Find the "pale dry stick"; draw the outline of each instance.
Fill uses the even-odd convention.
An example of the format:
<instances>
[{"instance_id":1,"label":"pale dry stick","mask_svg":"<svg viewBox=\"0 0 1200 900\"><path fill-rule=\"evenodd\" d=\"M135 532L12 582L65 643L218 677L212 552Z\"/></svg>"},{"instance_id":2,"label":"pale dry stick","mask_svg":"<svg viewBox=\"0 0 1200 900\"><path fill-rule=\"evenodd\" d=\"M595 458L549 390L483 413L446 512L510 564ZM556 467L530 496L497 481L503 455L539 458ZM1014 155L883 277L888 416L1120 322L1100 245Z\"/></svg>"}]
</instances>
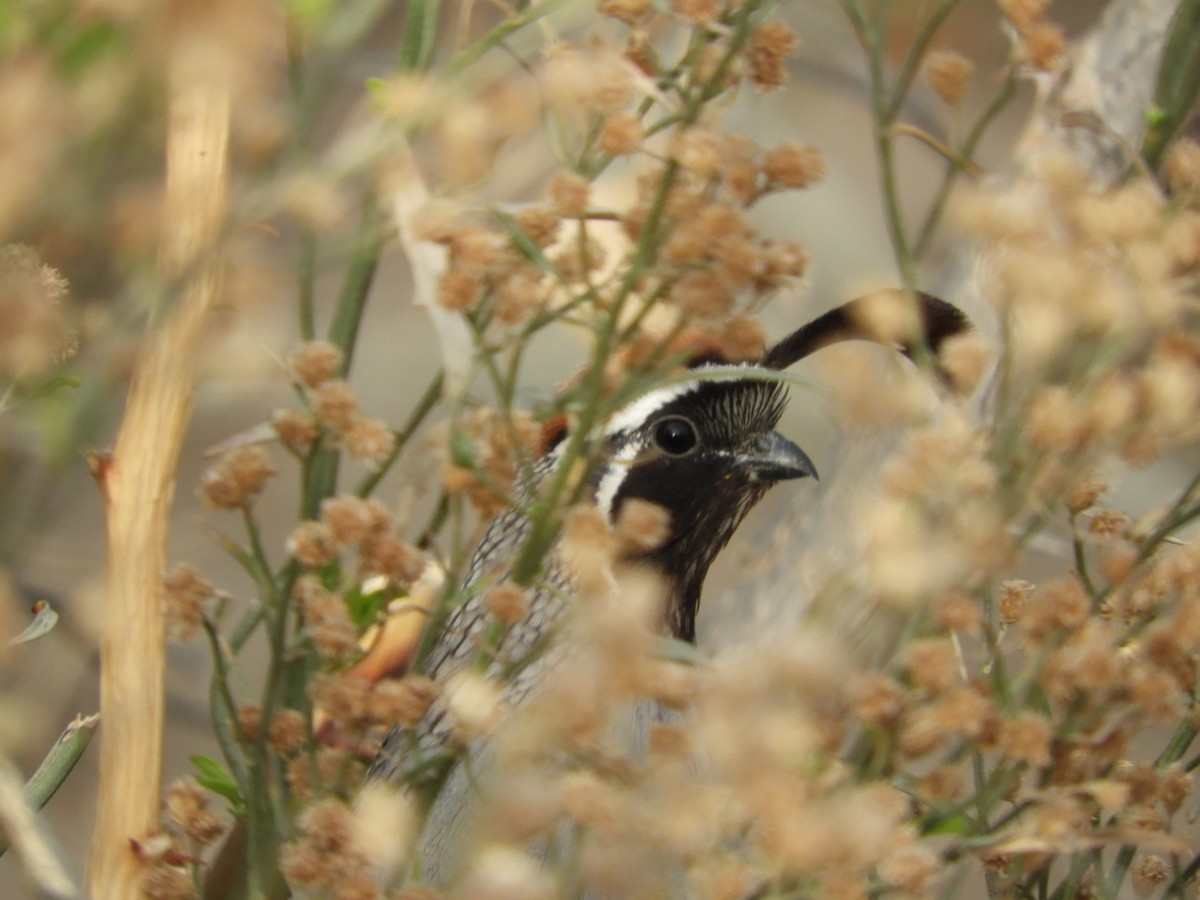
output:
<instances>
[{"instance_id":1,"label":"pale dry stick","mask_svg":"<svg viewBox=\"0 0 1200 900\"><path fill-rule=\"evenodd\" d=\"M227 150L230 113L230 86L214 78L196 78L173 78L168 126L162 269L167 283L192 272L173 307L154 318L135 367L127 403L111 460L100 468L100 484L106 500L108 539L108 592L101 643L101 703L102 721L98 809L88 875L88 895L96 900L139 897L143 870L129 842L154 830L159 819L163 709L164 639L161 586L168 521L180 449L191 410L194 362L206 318L218 294L220 273L213 243L226 208Z\"/></svg>"}]
</instances>

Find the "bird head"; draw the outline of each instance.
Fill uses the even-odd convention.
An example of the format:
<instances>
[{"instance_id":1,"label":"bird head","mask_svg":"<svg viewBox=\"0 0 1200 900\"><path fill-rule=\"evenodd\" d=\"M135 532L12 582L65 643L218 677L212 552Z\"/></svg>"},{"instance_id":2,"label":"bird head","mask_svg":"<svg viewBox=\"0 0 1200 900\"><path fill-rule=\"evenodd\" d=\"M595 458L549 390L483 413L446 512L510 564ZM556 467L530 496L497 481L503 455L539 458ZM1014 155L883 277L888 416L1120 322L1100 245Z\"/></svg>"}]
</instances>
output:
<instances>
[{"instance_id":1,"label":"bird head","mask_svg":"<svg viewBox=\"0 0 1200 900\"><path fill-rule=\"evenodd\" d=\"M693 641L700 594L709 567L755 504L778 482L817 475L814 464L799 446L775 430L787 404L787 390L776 374L811 353L836 342L854 339L876 340L863 309L878 295L846 303L791 333L767 350L759 361L735 366L711 351L694 359L683 380L649 391L612 415L604 432L604 451L594 479L596 505L614 521L631 498L649 501L667 510L670 534L652 549L634 552L634 559L648 564L663 577L667 587L666 625L674 637ZM928 294L917 294L920 330L896 349L912 357L928 352L933 360L944 339L968 329L969 322L957 308Z\"/></svg>"}]
</instances>

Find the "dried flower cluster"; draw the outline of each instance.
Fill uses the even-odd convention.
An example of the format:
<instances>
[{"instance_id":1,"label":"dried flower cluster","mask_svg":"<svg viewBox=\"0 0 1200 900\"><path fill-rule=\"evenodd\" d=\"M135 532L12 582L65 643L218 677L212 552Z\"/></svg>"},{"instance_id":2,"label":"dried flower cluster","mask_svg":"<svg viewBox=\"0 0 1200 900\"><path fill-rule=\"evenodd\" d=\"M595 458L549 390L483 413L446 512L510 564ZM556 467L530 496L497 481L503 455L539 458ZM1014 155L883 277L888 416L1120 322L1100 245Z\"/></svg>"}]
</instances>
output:
<instances>
[{"instance_id":1,"label":"dried flower cluster","mask_svg":"<svg viewBox=\"0 0 1200 900\"><path fill-rule=\"evenodd\" d=\"M510 505L513 490L522 467L528 468L537 452L539 437L535 423L528 414L513 411L506 415L485 407L479 407L462 416L454 426L440 474L443 488L452 496L463 496L482 517L494 515Z\"/></svg>"},{"instance_id":2,"label":"dried flower cluster","mask_svg":"<svg viewBox=\"0 0 1200 900\"><path fill-rule=\"evenodd\" d=\"M209 580L193 566L180 563L164 576L164 608L167 625L167 635L170 640L182 641L194 636L209 608L221 596Z\"/></svg>"},{"instance_id":3,"label":"dried flower cluster","mask_svg":"<svg viewBox=\"0 0 1200 900\"><path fill-rule=\"evenodd\" d=\"M243 446L230 451L205 473L200 488L201 496L207 504L215 508L236 509L248 507L265 487L267 482L276 472L267 452L259 446Z\"/></svg>"},{"instance_id":4,"label":"dried flower cluster","mask_svg":"<svg viewBox=\"0 0 1200 900\"><path fill-rule=\"evenodd\" d=\"M319 568L339 560L344 550L354 549L357 553L357 579L363 580L373 576L383 576L392 584L407 588L421 573L425 564L422 554L398 534L390 512L379 501L365 499L352 495L342 495L322 501L320 519L301 521L286 540L287 553L308 568Z\"/></svg>"},{"instance_id":5,"label":"dried flower cluster","mask_svg":"<svg viewBox=\"0 0 1200 900\"><path fill-rule=\"evenodd\" d=\"M974 64L966 57L955 51L941 51L931 54L927 60L925 73L930 85L936 94L947 103L953 105L961 101L965 92L967 80L974 68Z\"/></svg>"},{"instance_id":6,"label":"dried flower cluster","mask_svg":"<svg viewBox=\"0 0 1200 900\"><path fill-rule=\"evenodd\" d=\"M1065 41L1061 28L1044 17L1049 4L1048 0L1000 0L1000 8L1016 32L1021 53L1030 66L1039 70L1050 70L1064 65Z\"/></svg>"},{"instance_id":7,"label":"dried flower cluster","mask_svg":"<svg viewBox=\"0 0 1200 900\"><path fill-rule=\"evenodd\" d=\"M42 262L33 248L19 244L5 244L0 247L0 377L7 381L35 377L74 351L74 340L63 301L67 293L67 283L58 271Z\"/></svg>"},{"instance_id":8,"label":"dried flower cluster","mask_svg":"<svg viewBox=\"0 0 1200 900\"><path fill-rule=\"evenodd\" d=\"M352 387L340 378L343 362L342 350L327 341L312 341L298 347L288 359L288 372L303 391L308 406L304 410L284 409L274 413L272 423L281 443L294 454L304 456L313 451L320 439L327 438L343 447L350 456L377 467L389 457L394 447L394 434L381 420L368 416L360 410L358 399Z\"/></svg>"}]
</instances>

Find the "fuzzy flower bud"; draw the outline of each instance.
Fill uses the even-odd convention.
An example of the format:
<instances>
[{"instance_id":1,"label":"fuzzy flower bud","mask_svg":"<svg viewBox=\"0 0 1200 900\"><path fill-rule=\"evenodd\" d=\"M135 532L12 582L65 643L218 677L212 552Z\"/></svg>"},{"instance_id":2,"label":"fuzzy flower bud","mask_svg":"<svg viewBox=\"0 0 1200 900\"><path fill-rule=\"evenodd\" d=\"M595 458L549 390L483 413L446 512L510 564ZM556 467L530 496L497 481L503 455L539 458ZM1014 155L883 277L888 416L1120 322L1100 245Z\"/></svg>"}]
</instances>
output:
<instances>
[{"instance_id":1,"label":"fuzzy flower bud","mask_svg":"<svg viewBox=\"0 0 1200 900\"><path fill-rule=\"evenodd\" d=\"M1025 605L1035 588L1033 584L1027 581L1019 580L1009 580L1002 583L998 601L998 608L1001 621L1005 624L1013 624L1018 621Z\"/></svg>"},{"instance_id":2,"label":"fuzzy flower bud","mask_svg":"<svg viewBox=\"0 0 1200 900\"><path fill-rule=\"evenodd\" d=\"M217 593L211 582L194 567L188 564L178 564L166 575L163 580L166 624L168 639L174 641L186 640L195 634L201 623L206 606L217 598Z\"/></svg>"},{"instance_id":3,"label":"fuzzy flower bud","mask_svg":"<svg viewBox=\"0 0 1200 900\"><path fill-rule=\"evenodd\" d=\"M1135 891L1140 897L1149 897L1170 880L1172 876L1172 866L1162 857L1155 854L1141 854L1131 871L1131 881Z\"/></svg>"},{"instance_id":4,"label":"fuzzy flower bud","mask_svg":"<svg viewBox=\"0 0 1200 900\"><path fill-rule=\"evenodd\" d=\"M316 422L311 415L301 410L288 408L277 410L272 417L272 425L281 443L289 450L298 455L307 454L316 440L319 430Z\"/></svg>"},{"instance_id":5,"label":"fuzzy flower bud","mask_svg":"<svg viewBox=\"0 0 1200 900\"><path fill-rule=\"evenodd\" d=\"M24 244L7 244L0 247L0 378L14 379L41 372L72 352L74 341L63 310L62 301L67 291L66 281L56 269L42 263L36 252Z\"/></svg>"},{"instance_id":6,"label":"fuzzy flower bud","mask_svg":"<svg viewBox=\"0 0 1200 900\"><path fill-rule=\"evenodd\" d=\"M340 371L344 357L340 348L328 341L310 341L299 346L287 359L288 370L292 377L308 388L313 388L331 379Z\"/></svg>"},{"instance_id":7,"label":"fuzzy flower bud","mask_svg":"<svg viewBox=\"0 0 1200 900\"><path fill-rule=\"evenodd\" d=\"M698 23L710 23L718 17L720 8L716 0L672 0L671 9L679 15Z\"/></svg>"},{"instance_id":8,"label":"fuzzy flower bud","mask_svg":"<svg viewBox=\"0 0 1200 900\"><path fill-rule=\"evenodd\" d=\"M617 19L627 24L633 24L644 17L651 8L651 0L599 0L598 7L601 14Z\"/></svg>"},{"instance_id":9,"label":"fuzzy flower bud","mask_svg":"<svg viewBox=\"0 0 1200 900\"><path fill-rule=\"evenodd\" d=\"M993 356L992 350L984 338L974 333L953 336L944 342L938 354L941 366L948 376L953 389L960 394L969 394L980 382Z\"/></svg>"},{"instance_id":10,"label":"fuzzy flower bud","mask_svg":"<svg viewBox=\"0 0 1200 900\"><path fill-rule=\"evenodd\" d=\"M1032 67L1039 70L1048 71L1060 68L1064 63L1065 55L1065 37L1060 27L1051 23L1042 21L1030 26L1022 35L1021 45L1026 59Z\"/></svg>"},{"instance_id":11,"label":"fuzzy flower bud","mask_svg":"<svg viewBox=\"0 0 1200 900\"><path fill-rule=\"evenodd\" d=\"M909 677L916 685L933 694L946 690L958 680L959 666L956 652L952 643L945 638L928 638L915 641L906 649L906 670Z\"/></svg>"},{"instance_id":12,"label":"fuzzy flower bud","mask_svg":"<svg viewBox=\"0 0 1200 900\"><path fill-rule=\"evenodd\" d=\"M641 144L644 137L644 131L637 117L627 112L618 111L609 116L605 121L598 138L598 145L604 152L617 156L633 153Z\"/></svg>"},{"instance_id":13,"label":"fuzzy flower bud","mask_svg":"<svg viewBox=\"0 0 1200 900\"><path fill-rule=\"evenodd\" d=\"M1064 499L1064 504L1069 512L1076 515L1092 507L1108 488L1104 480L1094 473L1090 473L1071 486Z\"/></svg>"},{"instance_id":14,"label":"fuzzy flower bud","mask_svg":"<svg viewBox=\"0 0 1200 900\"><path fill-rule=\"evenodd\" d=\"M820 151L813 146L790 143L785 143L772 148L766 152L763 161L763 172L770 181L787 188L802 189L823 179L826 171L824 158Z\"/></svg>"},{"instance_id":15,"label":"fuzzy flower bud","mask_svg":"<svg viewBox=\"0 0 1200 900\"><path fill-rule=\"evenodd\" d=\"M347 494L325 499L321 504L321 520L329 526L332 537L341 546L352 546L361 542L369 535L386 528L389 522L389 517L385 508L376 501Z\"/></svg>"},{"instance_id":16,"label":"fuzzy flower bud","mask_svg":"<svg viewBox=\"0 0 1200 900\"><path fill-rule=\"evenodd\" d=\"M798 42L797 37L787 25L777 19L762 24L752 34L745 53L749 67L750 78L759 86L766 89L781 86L786 79L786 59L794 50Z\"/></svg>"},{"instance_id":17,"label":"fuzzy flower bud","mask_svg":"<svg viewBox=\"0 0 1200 900\"><path fill-rule=\"evenodd\" d=\"M356 416L345 428L342 433L342 440L346 450L351 457L365 461L376 467L388 458L395 444L395 436L385 423L378 419L366 416Z\"/></svg>"},{"instance_id":18,"label":"fuzzy flower bud","mask_svg":"<svg viewBox=\"0 0 1200 900\"><path fill-rule=\"evenodd\" d=\"M221 836L225 829L219 817L208 810L209 795L192 778L184 778L174 782L167 791L166 806L169 817L188 837L202 845L209 844Z\"/></svg>"},{"instance_id":19,"label":"fuzzy flower bud","mask_svg":"<svg viewBox=\"0 0 1200 900\"><path fill-rule=\"evenodd\" d=\"M356 628L350 619L345 602L340 596L323 588L316 576L304 576L298 583L295 593L300 602L305 624L305 632L316 647L324 656L337 659L352 654L358 649Z\"/></svg>"},{"instance_id":20,"label":"fuzzy flower bud","mask_svg":"<svg viewBox=\"0 0 1200 900\"><path fill-rule=\"evenodd\" d=\"M339 430L348 426L358 416L358 402L356 394L349 384L342 380L331 380L318 385L311 393L313 414L321 424Z\"/></svg>"},{"instance_id":21,"label":"fuzzy flower bud","mask_svg":"<svg viewBox=\"0 0 1200 900\"><path fill-rule=\"evenodd\" d=\"M517 585L506 582L490 588L484 595L483 599L485 607L491 617L501 624L510 625L522 619L528 610L528 598L525 591Z\"/></svg>"},{"instance_id":22,"label":"fuzzy flower bud","mask_svg":"<svg viewBox=\"0 0 1200 900\"><path fill-rule=\"evenodd\" d=\"M583 177L571 172L559 172L551 180L548 187L548 198L553 208L564 218L578 218L586 213L590 188L588 181Z\"/></svg>"},{"instance_id":23,"label":"fuzzy flower bud","mask_svg":"<svg viewBox=\"0 0 1200 900\"><path fill-rule=\"evenodd\" d=\"M1050 0L999 0L999 5L1002 12L1018 30L1023 30L1040 20L1044 15Z\"/></svg>"},{"instance_id":24,"label":"fuzzy flower bud","mask_svg":"<svg viewBox=\"0 0 1200 900\"><path fill-rule=\"evenodd\" d=\"M952 105L957 104L963 97L967 80L974 68L973 63L959 52L946 50L930 53L926 61L925 74L934 92L945 102Z\"/></svg>"},{"instance_id":25,"label":"fuzzy flower bud","mask_svg":"<svg viewBox=\"0 0 1200 900\"><path fill-rule=\"evenodd\" d=\"M456 731L461 739L468 740L485 734L495 723L501 711L501 696L496 684L477 672L468 671L454 674L448 679L445 690L445 699L448 712L454 720Z\"/></svg>"},{"instance_id":26,"label":"fuzzy flower bud","mask_svg":"<svg viewBox=\"0 0 1200 900\"><path fill-rule=\"evenodd\" d=\"M439 305L448 310L458 312L464 311L472 307L480 291L480 283L473 277L464 272L450 269L442 273L438 282L436 295Z\"/></svg>"},{"instance_id":27,"label":"fuzzy flower bud","mask_svg":"<svg viewBox=\"0 0 1200 900\"><path fill-rule=\"evenodd\" d=\"M303 713L294 709L281 709L274 714L268 727L268 743L272 750L282 756L290 756L296 753L303 747L308 735L308 725Z\"/></svg>"},{"instance_id":28,"label":"fuzzy flower bud","mask_svg":"<svg viewBox=\"0 0 1200 900\"><path fill-rule=\"evenodd\" d=\"M373 574L386 576L401 584L409 584L419 578L425 566L425 558L417 548L395 535L383 533L369 536L360 546L360 569L363 574Z\"/></svg>"},{"instance_id":29,"label":"fuzzy flower bud","mask_svg":"<svg viewBox=\"0 0 1200 900\"><path fill-rule=\"evenodd\" d=\"M265 450L256 446L242 446L230 452L204 474L200 489L202 498L210 505L217 508L234 509L246 506L263 488L268 478L275 474L275 470Z\"/></svg>"},{"instance_id":30,"label":"fuzzy flower bud","mask_svg":"<svg viewBox=\"0 0 1200 900\"><path fill-rule=\"evenodd\" d=\"M326 523L315 521L302 521L294 528L285 545L287 552L303 565L313 567L321 566L333 561L337 556L337 546L330 528Z\"/></svg>"},{"instance_id":31,"label":"fuzzy flower bud","mask_svg":"<svg viewBox=\"0 0 1200 900\"><path fill-rule=\"evenodd\" d=\"M421 675L411 674L399 679L384 679L375 684L368 699L368 714L373 721L389 725L414 726L421 721L440 693L437 683Z\"/></svg>"},{"instance_id":32,"label":"fuzzy flower bud","mask_svg":"<svg viewBox=\"0 0 1200 900\"><path fill-rule=\"evenodd\" d=\"M319 676L314 680L311 693L314 704L326 711L337 723L348 726L358 725L368 720L370 686L363 678L345 673L338 673Z\"/></svg>"}]
</instances>

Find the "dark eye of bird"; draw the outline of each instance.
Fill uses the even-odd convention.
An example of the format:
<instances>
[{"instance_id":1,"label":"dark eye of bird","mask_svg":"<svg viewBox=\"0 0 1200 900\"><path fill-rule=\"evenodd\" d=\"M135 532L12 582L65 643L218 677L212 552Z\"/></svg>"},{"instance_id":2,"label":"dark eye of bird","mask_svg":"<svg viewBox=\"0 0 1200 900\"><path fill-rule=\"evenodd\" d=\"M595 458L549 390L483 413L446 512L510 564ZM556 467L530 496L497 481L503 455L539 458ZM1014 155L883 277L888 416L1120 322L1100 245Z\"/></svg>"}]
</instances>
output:
<instances>
[{"instance_id":1,"label":"dark eye of bird","mask_svg":"<svg viewBox=\"0 0 1200 900\"><path fill-rule=\"evenodd\" d=\"M689 420L681 417L670 417L662 420L656 424L653 434L653 439L656 446L666 454L674 456L682 456L694 449L698 440L695 428Z\"/></svg>"}]
</instances>

